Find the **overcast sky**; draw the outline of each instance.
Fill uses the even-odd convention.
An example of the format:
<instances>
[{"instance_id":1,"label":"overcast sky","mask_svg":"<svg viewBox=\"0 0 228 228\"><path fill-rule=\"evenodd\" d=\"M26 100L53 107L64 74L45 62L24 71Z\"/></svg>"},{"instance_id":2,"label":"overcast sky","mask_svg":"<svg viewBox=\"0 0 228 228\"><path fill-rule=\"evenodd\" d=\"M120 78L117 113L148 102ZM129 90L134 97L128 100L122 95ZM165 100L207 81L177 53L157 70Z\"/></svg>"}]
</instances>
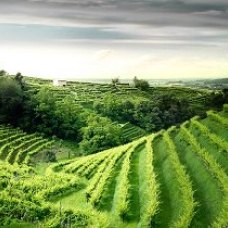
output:
<instances>
[{"instance_id":1,"label":"overcast sky","mask_svg":"<svg viewBox=\"0 0 228 228\"><path fill-rule=\"evenodd\" d=\"M142 78L200 78L223 77L228 76L228 0L64 0L0 0L0 67L11 73L20 72L25 75L29 75L53 78L109 78L117 76L121 78L131 78L135 75Z\"/></svg>"}]
</instances>

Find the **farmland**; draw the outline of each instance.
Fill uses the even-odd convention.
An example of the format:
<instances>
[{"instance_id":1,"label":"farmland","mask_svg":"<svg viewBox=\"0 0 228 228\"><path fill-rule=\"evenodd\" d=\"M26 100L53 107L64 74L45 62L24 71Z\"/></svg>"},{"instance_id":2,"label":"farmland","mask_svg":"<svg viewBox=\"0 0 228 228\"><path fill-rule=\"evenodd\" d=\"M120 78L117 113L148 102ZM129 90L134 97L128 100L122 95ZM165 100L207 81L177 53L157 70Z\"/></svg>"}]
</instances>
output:
<instances>
[{"instance_id":1,"label":"farmland","mask_svg":"<svg viewBox=\"0 0 228 228\"><path fill-rule=\"evenodd\" d=\"M51 147L54 141L46 139L42 137L37 134L27 134L19 129L15 129L9 126L0 126L0 159L8 162L11 164L17 163L20 164L28 164L30 161L30 157L33 156L38 153L45 148Z\"/></svg>"},{"instance_id":2,"label":"farmland","mask_svg":"<svg viewBox=\"0 0 228 228\"><path fill-rule=\"evenodd\" d=\"M211 109L220 110L225 100L226 94L221 90L200 89L185 87L149 87L145 90L135 87L133 83L109 83L104 84L84 82L78 82L68 81L65 86L53 86L52 81L35 78L24 77L22 82L25 101L23 105L26 112L22 113L20 121L16 120L17 126L27 131L40 132L49 137L56 136L62 139L68 139L76 141L81 145L82 151L87 151L91 153L106 149L115 146L132 141L147 134L171 127L173 125L177 125L196 115L204 116L206 111ZM98 140L90 137L95 134L100 138L104 137L103 143L97 143ZM103 129L99 132L97 131L92 134L88 133L95 130L99 125ZM108 138L109 133L117 137ZM93 126L96 121L98 126ZM107 130L106 135L102 133Z\"/></svg>"},{"instance_id":3,"label":"farmland","mask_svg":"<svg viewBox=\"0 0 228 228\"><path fill-rule=\"evenodd\" d=\"M19 130L8 126L2 125L0 130L2 158L0 176L1 174L0 191L1 210L0 214L2 218L1 222L5 224L10 223L15 225L50 227L196 227L228 227L228 162L227 158L228 148L228 106L224 105L223 112L208 111L206 118L195 117L178 126L171 127L167 130L163 130L140 138L121 146L111 148L95 154L56 162L46 168L43 172L38 174L35 168L28 163L24 162L19 166L16 158L21 151L25 162L34 153L29 151L39 152L35 144L43 140L36 135L26 134ZM21 137L25 137L24 146L19 143ZM22 150L26 147L31 147L35 150ZM5 150L5 146L9 146L10 150ZM50 144L54 142L47 140Z\"/></svg>"},{"instance_id":4,"label":"farmland","mask_svg":"<svg viewBox=\"0 0 228 228\"><path fill-rule=\"evenodd\" d=\"M0 0L0 202L0 228L228 228L228 13L228 0L122 0Z\"/></svg>"}]
</instances>

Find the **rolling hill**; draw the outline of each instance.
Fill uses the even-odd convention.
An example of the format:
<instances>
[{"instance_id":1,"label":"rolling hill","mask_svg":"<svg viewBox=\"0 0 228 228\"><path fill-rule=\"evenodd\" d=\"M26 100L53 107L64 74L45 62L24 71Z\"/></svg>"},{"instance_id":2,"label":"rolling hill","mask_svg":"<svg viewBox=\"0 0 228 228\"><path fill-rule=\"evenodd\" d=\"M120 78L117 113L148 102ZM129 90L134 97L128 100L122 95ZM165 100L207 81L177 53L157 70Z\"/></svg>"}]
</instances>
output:
<instances>
[{"instance_id":1,"label":"rolling hill","mask_svg":"<svg viewBox=\"0 0 228 228\"><path fill-rule=\"evenodd\" d=\"M21 226L62 227L228 227L228 162L227 158L228 148L228 106L224 105L223 112L208 111L205 119L195 117L178 127L173 127L136 140L124 145L95 154L56 163L48 167L44 173L38 175L33 167L12 165L6 162L0 162L0 186L1 196L0 194L2 224L6 224L10 215L10 222L15 224L11 227ZM9 142L13 152L16 147L16 152L5 153L4 160L9 161L11 156L19 150L20 144L15 147L18 141L16 139ZM23 134L14 129L1 125L1 138L12 131L12 138L16 134ZM28 135L28 148L33 137ZM5 144L1 144L1 151Z\"/></svg>"}]
</instances>

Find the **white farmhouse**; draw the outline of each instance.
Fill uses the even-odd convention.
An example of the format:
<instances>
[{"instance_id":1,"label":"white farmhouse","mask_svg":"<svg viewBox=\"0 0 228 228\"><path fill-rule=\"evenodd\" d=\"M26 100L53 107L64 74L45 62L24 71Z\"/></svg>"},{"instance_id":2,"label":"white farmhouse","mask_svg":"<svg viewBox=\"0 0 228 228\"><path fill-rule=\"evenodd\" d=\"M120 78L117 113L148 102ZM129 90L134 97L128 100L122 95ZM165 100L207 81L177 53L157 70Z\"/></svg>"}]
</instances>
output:
<instances>
[{"instance_id":1,"label":"white farmhouse","mask_svg":"<svg viewBox=\"0 0 228 228\"><path fill-rule=\"evenodd\" d=\"M53 85L56 86L66 86L67 82L68 81L64 80L54 79L53 81Z\"/></svg>"}]
</instances>

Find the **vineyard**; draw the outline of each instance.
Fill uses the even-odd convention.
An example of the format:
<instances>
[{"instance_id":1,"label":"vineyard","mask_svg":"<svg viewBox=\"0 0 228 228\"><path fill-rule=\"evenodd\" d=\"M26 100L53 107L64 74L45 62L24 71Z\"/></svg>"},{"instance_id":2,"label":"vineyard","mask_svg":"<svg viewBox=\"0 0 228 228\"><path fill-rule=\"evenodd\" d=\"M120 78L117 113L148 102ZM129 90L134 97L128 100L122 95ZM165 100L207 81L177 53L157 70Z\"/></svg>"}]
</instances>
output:
<instances>
[{"instance_id":1,"label":"vineyard","mask_svg":"<svg viewBox=\"0 0 228 228\"><path fill-rule=\"evenodd\" d=\"M195 117L179 126L170 128L136 140L130 143L95 154L55 163L47 168L44 174L37 174L35 169L31 166L27 166L31 157L45 147L50 146L53 142L45 139L35 134L26 134L19 130L4 126L0 126L0 158L6 162L0 162L0 206L1 204L0 215L3 219L0 223L7 222L8 217L21 227L178 227L182 228L189 227L228 227L228 105L224 105L223 112L208 111L206 118L202 119Z\"/></svg>"},{"instance_id":2,"label":"vineyard","mask_svg":"<svg viewBox=\"0 0 228 228\"><path fill-rule=\"evenodd\" d=\"M37 117L34 131L40 131L41 128L48 136L55 135L60 138L69 138L69 128L72 134L71 138L76 139L75 135L70 128L75 126L73 123L66 127L68 132L64 132L67 124L63 123L64 127L63 133L60 134L55 125L52 129L44 129L43 126L39 126L40 118L45 124L49 121L48 127L67 121L68 117L72 119L69 115L61 120L62 116L59 117L59 108L63 109L64 113L69 113L69 103L76 108L72 108L75 112L74 116L80 112L80 123L76 123L82 128L88 126L88 116L98 117L111 123L113 128L118 128L120 132L119 136L119 140L115 140L115 144L111 143L111 147L117 146L135 140L152 132L158 131L164 128L166 129L173 125L179 124L196 115L203 116L207 110L214 109L215 104L219 103L217 98L222 97L222 91L198 88L180 87L150 87L145 91L135 87L132 83L119 83L115 84L106 82L106 84L85 82L67 81L64 86L53 86L52 81L33 78L25 77L24 84L25 95L34 103L34 114L29 116L32 120L24 119L29 122L26 126L30 124L33 120L34 115L39 117ZM50 111L49 116L42 115L43 109L43 103L52 107L47 111ZM92 150L96 152L110 148L106 146L99 145L95 150L91 145ZM53 121L54 115L58 115L59 120ZM19 123L18 126L22 127L25 131L28 129ZM104 144L109 144L110 140L109 138ZM89 152L89 148L82 148L85 150ZM81 140L80 135L77 140ZM44 98L50 97L49 100ZM86 138L84 145L87 143ZM215 98L216 102L212 102ZM223 102L219 108L222 107ZM82 129L80 131L82 136Z\"/></svg>"},{"instance_id":3,"label":"vineyard","mask_svg":"<svg viewBox=\"0 0 228 228\"><path fill-rule=\"evenodd\" d=\"M122 98L131 97L131 99L142 100L148 99L147 97L137 89L129 86L129 84L120 84L114 87L110 84L98 84L86 82L74 82L68 81L66 86L62 87L57 87L52 85L52 81L44 80L36 78L37 79L26 77L27 86L28 88L28 92L37 92L45 86L50 90L54 92L57 96L60 102L64 97L69 96L74 97L75 101L86 107L90 107L92 103L96 100L102 101L105 95L111 93L116 94L120 99Z\"/></svg>"},{"instance_id":4,"label":"vineyard","mask_svg":"<svg viewBox=\"0 0 228 228\"><path fill-rule=\"evenodd\" d=\"M182 97L182 96L192 101L197 100L200 102L204 101L212 91L207 89L197 89L186 87L169 87L167 90L167 87L150 87L147 92L140 91L139 89L133 87L128 83L119 83L114 86L111 84L105 83L107 84L84 82L68 81L65 87L59 87L53 86L51 80L42 80L44 79L26 77L25 82L26 80L28 92L36 93L45 86L46 86L48 90L53 91L57 96L60 102L64 97L69 96L74 97L75 101L86 107L92 108L93 101L99 101L103 102L105 96L110 93L116 95L117 98L122 100L127 99L138 102L142 101L146 101L152 97L158 97L167 93L170 94L172 93Z\"/></svg>"},{"instance_id":5,"label":"vineyard","mask_svg":"<svg viewBox=\"0 0 228 228\"><path fill-rule=\"evenodd\" d=\"M123 137L127 139L132 141L136 139L144 136L145 134L146 136L146 131L141 128L136 126L129 123L127 123L123 125L121 129L122 130L121 134L122 132Z\"/></svg>"},{"instance_id":6,"label":"vineyard","mask_svg":"<svg viewBox=\"0 0 228 228\"><path fill-rule=\"evenodd\" d=\"M44 149L49 147L53 144L52 140L45 139L37 134L29 134L25 133L19 129L15 129L9 126L0 126L0 158L1 160L9 162L11 164L17 163L20 164L29 164L31 157L37 154Z\"/></svg>"}]
</instances>

